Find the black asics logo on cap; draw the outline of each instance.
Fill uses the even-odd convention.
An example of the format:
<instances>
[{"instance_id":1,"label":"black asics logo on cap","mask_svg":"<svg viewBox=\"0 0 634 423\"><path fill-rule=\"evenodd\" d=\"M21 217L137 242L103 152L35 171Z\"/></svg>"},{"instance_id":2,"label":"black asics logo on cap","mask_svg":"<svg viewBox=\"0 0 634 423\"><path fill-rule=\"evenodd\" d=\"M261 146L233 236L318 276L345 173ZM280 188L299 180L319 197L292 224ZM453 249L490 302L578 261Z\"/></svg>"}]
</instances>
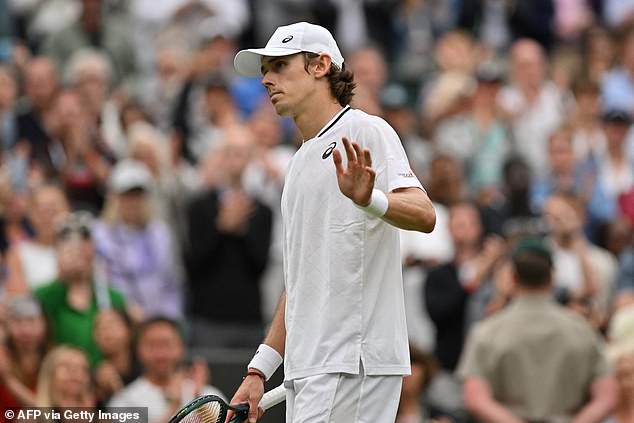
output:
<instances>
[{"instance_id":1,"label":"black asics logo on cap","mask_svg":"<svg viewBox=\"0 0 634 423\"><path fill-rule=\"evenodd\" d=\"M326 159L331 155L337 144L336 142L332 142L324 152L322 156L322 159Z\"/></svg>"},{"instance_id":2,"label":"black asics logo on cap","mask_svg":"<svg viewBox=\"0 0 634 423\"><path fill-rule=\"evenodd\" d=\"M286 37L282 40L282 43L286 43L290 42L293 38L293 37L294 36L290 35Z\"/></svg>"}]
</instances>

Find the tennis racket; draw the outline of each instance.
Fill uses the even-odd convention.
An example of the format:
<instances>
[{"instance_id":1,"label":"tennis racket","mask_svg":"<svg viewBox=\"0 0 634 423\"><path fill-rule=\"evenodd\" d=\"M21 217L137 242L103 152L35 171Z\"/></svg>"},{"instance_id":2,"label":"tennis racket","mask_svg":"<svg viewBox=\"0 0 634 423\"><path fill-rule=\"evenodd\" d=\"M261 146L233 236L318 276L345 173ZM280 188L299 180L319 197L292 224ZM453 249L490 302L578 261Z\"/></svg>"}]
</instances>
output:
<instances>
[{"instance_id":1,"label":"tennis racket","mask_svg":"<svg viewBox=\"0 0 634 423\"><path fill-rule=\"evenodd\" d=\"M229 405L219 397L215 395L205 395L191 401L183 407L170 419L168 423L224 423L229 409L235 412L234 416L229 423L242 423L248 419L249 404L239 404L235 406ZM264 410L285 401L285 389L282 384L264 394L258 406Z\"/></svg>"}]
</instances>

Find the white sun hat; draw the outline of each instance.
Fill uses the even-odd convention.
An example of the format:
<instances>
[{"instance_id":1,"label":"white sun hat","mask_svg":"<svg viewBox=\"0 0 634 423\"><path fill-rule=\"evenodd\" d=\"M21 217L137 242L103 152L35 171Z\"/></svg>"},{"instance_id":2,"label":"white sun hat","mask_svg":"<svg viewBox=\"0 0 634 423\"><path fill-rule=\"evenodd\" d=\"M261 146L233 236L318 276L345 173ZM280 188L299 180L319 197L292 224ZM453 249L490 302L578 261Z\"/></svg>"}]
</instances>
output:
<instances>
[{"instance_id":1,"label":"white sun hat","mask_svg":"<svg viewBox=\"0 0 634 423\"><path fill-rule=\"evenodd\" d=\"M261 76L261 60L263 56L277 57L290 55L302 52L310 52L318 54L327 54L336 66L342 69L344 60L335 40L332 35L326 28L305 22L301 22L278 27L269 40L264 48L240 50L234 58L234 66L238 73L248 77L256 77Z\"/></svg>"}]
</instances>

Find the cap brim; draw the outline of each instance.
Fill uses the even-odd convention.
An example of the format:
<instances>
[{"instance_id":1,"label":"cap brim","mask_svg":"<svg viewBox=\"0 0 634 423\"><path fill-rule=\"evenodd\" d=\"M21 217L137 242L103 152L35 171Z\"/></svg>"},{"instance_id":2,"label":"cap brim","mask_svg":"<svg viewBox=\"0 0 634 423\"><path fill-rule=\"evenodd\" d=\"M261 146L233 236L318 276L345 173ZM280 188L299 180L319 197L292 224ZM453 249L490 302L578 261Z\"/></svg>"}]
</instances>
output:
<instances>
[{"instance_id":1,"label":"cap brim","mask_svg":"<svg viewBox=\"0 0 634 423\"><path fill-rule=\"evenodd\" d=\"M113 187L114 192L121 194L127 193L136 190L141 190L148 193L149 189L146 184L139 183L135 183L137 184L131 184L123 186Z\"/></svg>"},{"instance_id":2,"label":"cap brim","mask_svg":"<svg viewBox=\"0 0 634 423\"><path fill-rule=\"evenodd\" d=\"M262 57L268 56L273 57L280 57L300 53L302 50L285 48L262 48L258 49L249 49L243 50L237 53L234 59L234 66L237 72L247 77L258 77L262 76L261 70L262 62L261 64Z\"/></svg>"}]
</instances>

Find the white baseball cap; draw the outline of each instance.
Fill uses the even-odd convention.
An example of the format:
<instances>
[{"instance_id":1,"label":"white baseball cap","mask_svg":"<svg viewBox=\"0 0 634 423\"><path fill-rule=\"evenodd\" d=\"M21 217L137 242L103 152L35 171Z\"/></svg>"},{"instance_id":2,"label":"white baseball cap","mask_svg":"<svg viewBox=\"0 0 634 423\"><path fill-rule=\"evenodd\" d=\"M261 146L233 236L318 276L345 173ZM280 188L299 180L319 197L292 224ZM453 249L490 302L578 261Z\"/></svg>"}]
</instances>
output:
<instances>
[{"instance_id":1,"label":"white baseball cap","mask_svg":"<svg viewBox=\"0 0 634 423\"><path fill-rule=\"evenodd\" d=\"M143 189L145 191L150 191L153 183L152 176L147 167L142 163L138 161L130 159L125 159L118 162L112 169L109 182L110 188L114 193L123 193L131 190L137 188Z\"/></svg>"},{"instance_id":2,"label":"white baseball cap","mask_svg":"<svg viewBox=\"0 0 634 423\"><path fill-rule=\"evenodd\" d=\"M240 50L234 58L234 66L238 73L248 77L256 77L261 76L261 60L263 56L277 57L290 55L302 52L310 52L318 54L327 54L335 65L342 69L344 61L343 57L332 35L326 28L305 22L301 22L278 27L269 40L264 48Z\"/></svg>"}]
</instances>

